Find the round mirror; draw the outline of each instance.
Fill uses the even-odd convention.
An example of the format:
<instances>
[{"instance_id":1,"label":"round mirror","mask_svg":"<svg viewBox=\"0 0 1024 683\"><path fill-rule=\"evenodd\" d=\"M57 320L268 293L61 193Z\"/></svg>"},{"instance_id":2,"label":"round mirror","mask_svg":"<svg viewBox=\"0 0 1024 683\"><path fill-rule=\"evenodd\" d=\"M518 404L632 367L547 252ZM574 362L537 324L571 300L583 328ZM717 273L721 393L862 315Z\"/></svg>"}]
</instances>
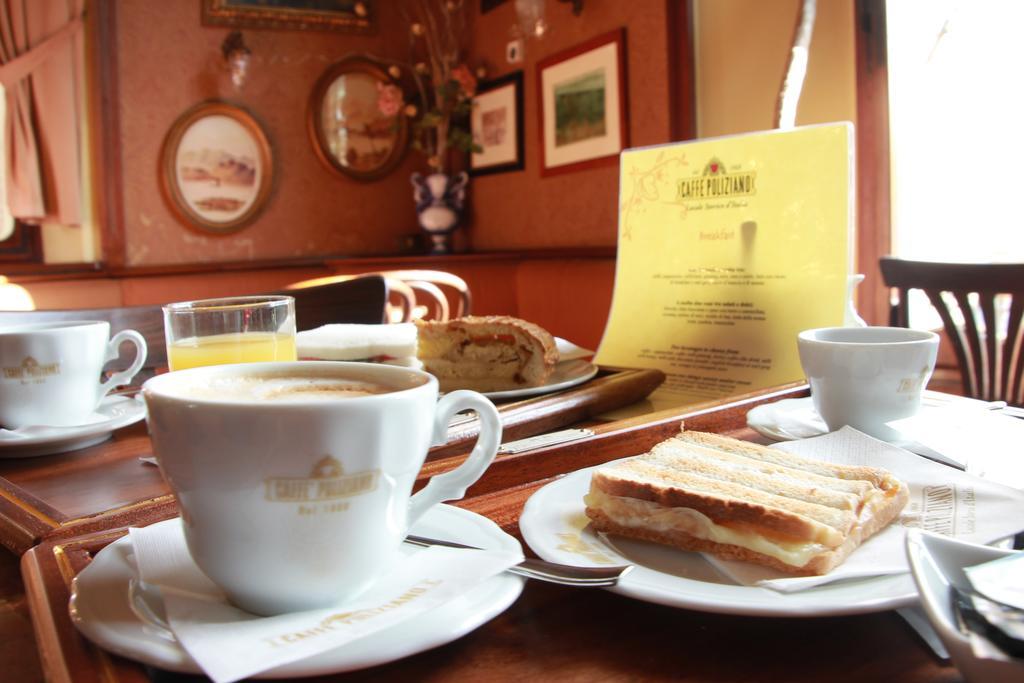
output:
<instances>
[{"instance_id":1,"label":"round mirror","mask_svg":"<svg viewBox=\"0 0 1024 683\"><path fill-rule=\"evenodd\" d=\"M381 66L367 58L356 57L346 59L329 67L316 84L309 105L309 129L315 151L327 166L350 177L365 181L378 179L386 174L399 163L406 150L408 138L408 123L403 111L402 93L399 87Z\"/></svg>"}]
</instances>

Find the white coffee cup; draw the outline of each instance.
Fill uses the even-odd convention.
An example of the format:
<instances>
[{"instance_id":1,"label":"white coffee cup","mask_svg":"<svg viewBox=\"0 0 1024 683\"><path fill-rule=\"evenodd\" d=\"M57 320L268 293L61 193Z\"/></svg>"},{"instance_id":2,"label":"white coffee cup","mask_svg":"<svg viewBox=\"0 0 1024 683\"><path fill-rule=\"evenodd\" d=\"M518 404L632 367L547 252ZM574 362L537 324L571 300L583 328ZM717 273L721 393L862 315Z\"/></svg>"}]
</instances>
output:
<instances>
[{"instance_id":1,"label":"white coffee cup","mask_svg":"<svg viewBox=\"0 0 1024 683\"><path fill-rule=\"evenodd\" d=\"M123 330L110 339L110 324L105 321L67 321L0 326L0 426L10 429L33 425L68 426L85 423L105 396L115 387L130 382L145 362L147 351L145 339L135 330ZM114 373L101 384L101 374L105 363L119 357L120 344L126 341L132 343L136 350L135 358L127 369Z\"/></svg>"},{"instance_id":2,"label":"white coffee cup","mask_svg":"<svg viewBox=\"0 0 1024 683\"><path fill-rule=\"evenodd\" d=\"M898 432L886 426L886 422L915 415L920 408L922 393L934 369L939 340L936 334L928 331L891 327L837 327L806 330L798 334L798 347L802 367L810 384L812 400L815 408L832 431L847 425L877 438L890 441L899 438Z\"/></svg>"},{"instance_id":3,"label":"white coffee cup","mask_svg":"<svg viewBox=\"0 0 1024 683\"><path fill-rule=\"evenodd\" d=\"M364 363L301 361L199 367L156 376L143 385L154 451L162 471L180 504L188 548L198 567L223 590L232 603L253 613L271 615L339 604L356 597L392 566L409 527L429 508L442 501L461 498L491 463L500 444L501 424L496 408L485 396L469 391L450 392L438 400L438 380L424 372L407 368ZM455 469L433 477L420 492L410 495L430 445L445 442L449 423L456 412L475 409L481 424L479 439L465 462ZM340 385L359 385L374 384L385 392L347 397L331 392Z\"/></svg>"}]
</instances>

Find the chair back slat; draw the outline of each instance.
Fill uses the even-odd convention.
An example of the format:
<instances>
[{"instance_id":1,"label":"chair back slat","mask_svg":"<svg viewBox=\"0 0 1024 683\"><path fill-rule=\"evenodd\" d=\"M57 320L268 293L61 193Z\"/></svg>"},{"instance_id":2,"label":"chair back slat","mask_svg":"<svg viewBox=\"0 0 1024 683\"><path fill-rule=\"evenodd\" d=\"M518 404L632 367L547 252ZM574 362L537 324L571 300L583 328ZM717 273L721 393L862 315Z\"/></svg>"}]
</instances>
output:
<instances>
[{"instance_id":1,"label":"chair back slat","mask_svg":"<svg viewBox=\"0 0 1024 683\"><path fill-rule=\"evenodd\" d=\"M997 347L997 339L999 332L999 327L996 312L995 299L997 295L991 292L979 292L978 297L978 307L981 312L985 330L983 337L985 349L985 376L987 400L995 400L999 390L998 380L999 376L999 363L1000 359L997 355L1002 353L1002 349Z\"/></svg>"},{"instance_id":2,"label":"chair back slat","mask_svg":"<svg viewBox=\"0 0 1024 683\"><path fill-rule=\"evenodd\" d=\"M1021 321L1024 317L1024 295L1012 296L1007 326L1007 341L1003 351L1006 355L1006 360L1003 364L1003 384L1008 403L1024 404L1024 387L1022 387L1022 377L1024 377L1024 326Z\"/></svg>"},{"instance_id":3,"label":"chair back slat","mask_svg":"<svg viewBox=\"0 0 1024 683\"><path fill-rule=\"evenodd\" d=\"M909 326L908 293L911 289L923 290L939 315L957 358L966 395L987 400L1004 400L1014 405L1021 405L1024 400L1024 342L1021 335L1024 322L1024 264L959 264L911 261L882 256L880 266L885 284L898 292L898 301L894 302L890 311L890 321L901 326ZM1004 309L1000 295L1010 297L1005 338L1002 334L1000 314ZM964 320L962 326L956 322L959 316ZM944 291L952 296L943 296Z\"/></svg>"}]
</instances>

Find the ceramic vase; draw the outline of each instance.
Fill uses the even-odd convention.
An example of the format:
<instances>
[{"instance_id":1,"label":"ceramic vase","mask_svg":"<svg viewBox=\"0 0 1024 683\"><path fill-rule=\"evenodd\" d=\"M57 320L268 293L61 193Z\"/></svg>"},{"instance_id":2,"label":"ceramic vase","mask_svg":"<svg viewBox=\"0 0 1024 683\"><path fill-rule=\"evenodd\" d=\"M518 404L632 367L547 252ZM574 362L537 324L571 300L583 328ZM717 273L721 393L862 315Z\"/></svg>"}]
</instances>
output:
<instances>
[{"instance_id":1,"label":"ceramic vase","mask_svg":"<svg viewBox=\"0 0 1024 683\"><path fill-rule=\"evenodd\" d=\"M440 254L452 252L451 235L461 225L468 177L464 171L453 176L442 173L434 173L424 176L419 173L414 173L411 178L418 221L422 229L429 234L432 244L431 253Z\"/></svg>"}]
</instances>

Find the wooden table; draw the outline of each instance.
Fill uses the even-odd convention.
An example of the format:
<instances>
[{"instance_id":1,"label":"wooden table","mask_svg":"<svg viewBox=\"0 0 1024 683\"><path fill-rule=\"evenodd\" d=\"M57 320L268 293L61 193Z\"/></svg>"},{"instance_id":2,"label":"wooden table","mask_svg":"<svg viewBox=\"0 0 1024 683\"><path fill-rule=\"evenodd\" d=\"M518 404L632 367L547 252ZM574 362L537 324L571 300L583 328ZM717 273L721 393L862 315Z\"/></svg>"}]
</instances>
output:
<instances>
[{"instance_id":1,"label":"wooden table","mask_svg":"<svg viewBox=\"0 0 1024 683\"><path fill-rule=\"evenodd\" d=\"M141 462L138 458L153 455L145 425L141 423L118 431L111 440L85 449L42 457L0 459L0 545L19 555L48 538L66 538L131 524L144 525L176 514L176 505L157 468ZM664 374L656 370L605 369L593 380L566 391L500 404L504 442L584 423L609 410L642 400L663 382ZM452 426L447 444L432 449L428 457L431 461L467 454L478 432L476 420Z\"/></svg>"},{"instance_id":2,"label":"wooden table","mask_svg":"<svg viewBox=\"0 0 1024 683\"><path fill-rule=\"evenodd\" d=\"M960 681L957 670L939 663L894 613L822 618L762 618L716 615L649 604L600 590L574 589L529 581L522 595L507 611L463 638L442 647L382 666L329 678L334 680L579 681L637 681L660 680L719 681ZM518 537L518 518L527 499L540 487L567 472L646 450L677 431L684 420L688 428L759 440L745 425L745 413L756 404L807 394L801 386L681 411L670 411L594 427L595 435L588 439L499 458L459 505L494 519L504 529ZM148 671L136 663L103 652L79 636L67 614L70 581L100 549L126 532L122 527L73 536L53 535L25 553L21 565L43 666L50 681L101 681L190 680L172 673ZM458 465L463 455L433 458L424 468L422 478Z\"/></svg>"}]
</instances>

